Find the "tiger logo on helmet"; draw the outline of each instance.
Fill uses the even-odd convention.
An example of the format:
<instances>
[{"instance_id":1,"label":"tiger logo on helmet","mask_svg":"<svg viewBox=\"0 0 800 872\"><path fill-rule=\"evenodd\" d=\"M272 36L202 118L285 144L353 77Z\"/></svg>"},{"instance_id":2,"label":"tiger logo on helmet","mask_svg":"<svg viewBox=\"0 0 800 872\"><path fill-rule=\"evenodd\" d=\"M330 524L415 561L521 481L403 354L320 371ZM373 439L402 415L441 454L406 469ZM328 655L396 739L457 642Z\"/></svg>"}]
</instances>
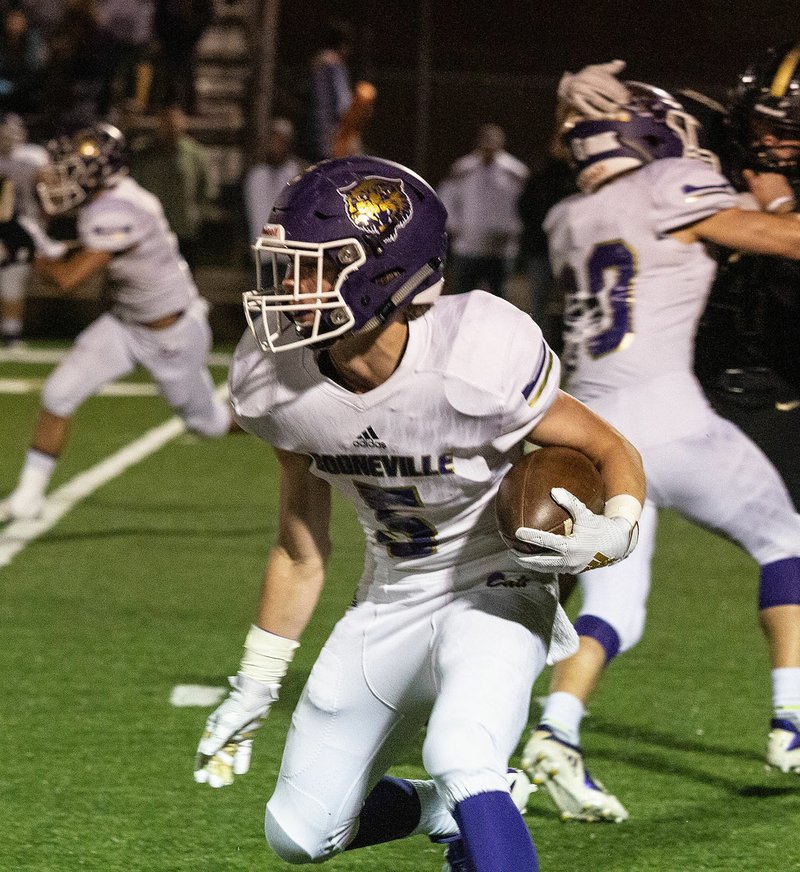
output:
<instances>
[{"instance_id":1,"label":"tiger logo on helmet","mask_svg":"<svg viewBox=\"0 0 800 872\"><path fill-rule=\"evenodd\" d=\"M404 189L402 180L370 176L343 188L337 189L346 206L348 218L355 227L367 234L377 236L383 241L394 241L397 237L398 231L408 223L412 216L412 207L411 202Z\"/></svg>"}]
</instances>

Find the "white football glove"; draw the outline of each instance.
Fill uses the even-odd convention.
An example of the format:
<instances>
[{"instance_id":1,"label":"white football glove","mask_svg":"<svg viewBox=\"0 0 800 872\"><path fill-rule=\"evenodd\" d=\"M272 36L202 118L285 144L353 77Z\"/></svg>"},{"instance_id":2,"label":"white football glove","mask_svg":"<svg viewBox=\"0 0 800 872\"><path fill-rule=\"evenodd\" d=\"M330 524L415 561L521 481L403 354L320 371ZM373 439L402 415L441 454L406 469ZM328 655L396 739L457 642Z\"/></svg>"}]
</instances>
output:
<instances>
[{"instance_id":1,"label":"white football glove","mask_svg":"<svg viewBox=\"0 0 800 872\"><path fill-rule=\"evenodd\" d=\"M616 77L626 66L626 61L614 60L607 63L587 66L574 74L565 72L560 80L557 93L560 100L573 106L581 113L589 118L593 118L618 111L620 106L628 102L630 95L627 89Z\"/></svg>"},{"instance_id":2,"label":"white football glove","mask_svg":"<svg viewBox=\"0 0 800 872\"><path fill-rule=\"evenodd\" d=\"M278 688L259 681L240 672L235 676L228 678L232 688L228 696L208 718L197 751L194 774L195 781L215 788L233 784L234 776L246 773L250 765L254 733L266 717L271 706L278 697Z\"/></svg>"},{"instance_id":3,"label":"white football glove","mask_svg":"<svg viewBox=\"0 0 800 872\"><path fill-rule=\"evenodd\" d=\"M536 572L559 573L577 573L619 562L632 551L638 540L638 525L621 516L609 517L593 513L575 496L564 488L552 488L551 497L573 517L573 526L570 535L563 536L525 527L518 528L515 535L521 540L549 550L540 554L529 554L511 549L514 557L521 565Z\"/></svg>"}]
</instances>

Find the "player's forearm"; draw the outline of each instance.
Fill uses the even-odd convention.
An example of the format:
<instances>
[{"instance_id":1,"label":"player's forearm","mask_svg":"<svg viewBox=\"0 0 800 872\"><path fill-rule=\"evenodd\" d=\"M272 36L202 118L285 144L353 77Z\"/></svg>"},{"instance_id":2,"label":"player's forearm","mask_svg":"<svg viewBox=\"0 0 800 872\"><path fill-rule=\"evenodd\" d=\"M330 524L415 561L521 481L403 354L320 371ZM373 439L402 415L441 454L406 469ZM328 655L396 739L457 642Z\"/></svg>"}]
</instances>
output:
<instances>
[{"instance_id":1,"label":"player's forearm","mask_svg":"<svg viewBox=\"0 0 800 872\"><path fill-rule=\"evenodd\" d=\"M35 270L45 278L52 282L62 291L68 292L73 290L101 271L107 264L111 257L109 253L91 251L84 248L80 248L64 259L51 259L44 257L37 257L34 262Z\"/></svg>"},{"instance_id":2,"label":"player's forearm","mask_svg":"<svg viewBox=\"0 0 800 872\"><path fill-rule=\"evenodd\" d=\"M611 441L593 458L603 480L607 497L611 497L621 494L630 494L643 505L646 493L646 482L641 458L637 449L621 435Z\"/></svg>"},{"instance_id":3,"label":"player's forearm","mask_svg":"<svg viewBox=\"0 0 800 872\"><path fill-rule=\"evenodd\" d=\"M265 573L258 610L257 623L261 628L284 638L298 640L312 616L324 585L325 568L322 556L304 560L293 559L284 547L277 545L270 553Z\"/></svg>"}]
</instances>

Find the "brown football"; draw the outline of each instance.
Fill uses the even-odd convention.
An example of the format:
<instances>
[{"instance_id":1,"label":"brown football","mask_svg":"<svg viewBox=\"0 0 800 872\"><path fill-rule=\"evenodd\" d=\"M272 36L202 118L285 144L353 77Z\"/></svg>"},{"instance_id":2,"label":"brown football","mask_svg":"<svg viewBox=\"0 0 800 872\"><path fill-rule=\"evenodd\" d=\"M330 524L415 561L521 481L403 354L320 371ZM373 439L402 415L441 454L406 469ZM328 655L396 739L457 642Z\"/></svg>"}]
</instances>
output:
<instances>
[{"instance_id":1,"label":"brown football","mask_svg":"<svg viewBox=\"0 0 800 872\"><path fill-rule=\"evenodd\" d=\"M595 513L602 513L604 506L603 483L599 472L590 459L580 451L564 447L551 446L534 450L515 463L503 479L496 496L495 508L498 530L505 543L514 550L535 553L541 550L536 546L516 539L515 534L519 527L527 527L563 535L571 533L571 519L569 514L551 498L550 490L555 487L563 487L572 493Z\"/></svg>"}]
</instances>

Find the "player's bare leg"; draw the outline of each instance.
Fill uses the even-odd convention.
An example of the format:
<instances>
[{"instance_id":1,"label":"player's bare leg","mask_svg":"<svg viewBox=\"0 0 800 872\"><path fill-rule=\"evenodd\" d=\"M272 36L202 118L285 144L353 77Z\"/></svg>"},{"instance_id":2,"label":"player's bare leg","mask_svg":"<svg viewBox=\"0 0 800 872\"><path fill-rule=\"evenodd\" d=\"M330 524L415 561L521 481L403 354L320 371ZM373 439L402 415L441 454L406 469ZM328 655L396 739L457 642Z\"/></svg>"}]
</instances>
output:
<instances>
[{"instance_id":1,"label":"player's bare leg","mask_svg":"<svg viewBox=\"0 0 800 872\"><path fill-rule=\"evenodd\" d=\"M42 408L37 419L34 430L31 448L56 458L60 457L68 436L71 418L57 415Z\"/></svg>"},{"instance_id":2,"label":"player's bare leg","mask_svg":"<svg viewBox=\"0 0 800 872\"><path fill-rule=\"evenodd\" d=\"M780 605L760 610L760 624L769 644L772 667L773 707L774 711L768 743L767 763L786 772L800 772L800 605Z\"/></svg>"},{"instance_id":3,"label":"player's bare leg","mask_svg":"<svg viewBox=\"0 0 800 872\"><path fill-rule=\"evenodd\" d=\"M26 454L25 461L17 485L12 493L0 503L0 523L16 520L33 519L41 513L45 492L69 434L70 417L59 416L42 408L36 421L31 445Z\"/></svg>"}]
</instances>

